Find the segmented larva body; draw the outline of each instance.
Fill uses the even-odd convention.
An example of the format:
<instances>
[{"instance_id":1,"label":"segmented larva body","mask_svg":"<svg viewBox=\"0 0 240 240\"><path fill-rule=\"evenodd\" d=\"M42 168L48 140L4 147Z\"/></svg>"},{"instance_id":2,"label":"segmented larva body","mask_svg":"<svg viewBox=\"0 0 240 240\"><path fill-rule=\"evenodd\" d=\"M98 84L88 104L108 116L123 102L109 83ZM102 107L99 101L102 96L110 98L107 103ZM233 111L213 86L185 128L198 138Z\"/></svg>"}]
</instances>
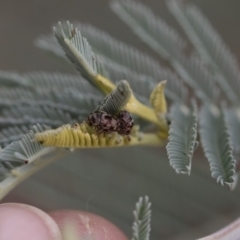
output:
<instances>
[{"instance_id":1,"label":"segmented larva body","mask_svg":"<svg viewBox=\"0 0 240 240\"><path fill-rule=\"evenodd\" d=\"M96 147L114 147L126 145L129 143L129 139L116 133L113 133L105 135L104 133L96 135L95 133L87 132L88 127L87 124L75 124L73 127L69 125L64 125L61 127L54 130L48 130L44 132L35 134L35 138L36 140L46 146L52 146L69 148ZM82 129L85 130L86 131L82 131Z\"/></svg>"}]
</instances>

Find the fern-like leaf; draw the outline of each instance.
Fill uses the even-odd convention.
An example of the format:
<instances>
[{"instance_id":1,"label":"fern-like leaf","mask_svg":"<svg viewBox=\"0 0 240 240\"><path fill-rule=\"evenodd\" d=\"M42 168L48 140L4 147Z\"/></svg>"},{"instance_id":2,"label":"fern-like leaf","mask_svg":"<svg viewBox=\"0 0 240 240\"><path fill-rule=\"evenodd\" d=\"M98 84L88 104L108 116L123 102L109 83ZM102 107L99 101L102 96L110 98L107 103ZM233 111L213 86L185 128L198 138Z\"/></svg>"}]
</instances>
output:
<instances>
[{"instance_id":1,"label":"fern-like leaf","mask_svg":"<svg viewBox=\"0 0 240 240\"><path fill-rule=\"evenodd\" d=\"M24 104L25 102L29 102L29 104L34 97L34 94L32 90L21 88L3 88L5 89L0 89L0 109L11 107L15 106L19 104Z\"/></svg>"},{"instance_id":2,"label":"fern-like leaf","mask_svg":"<svg viewBox=\"0 0 240 240\"><path fill-rule=\"evenodd\" d=\"M170 62L172 65L179 74L183 80L193 88L196 92L198 97L204 102L209 102L216 103L219 91L211 75L208 71L197 58L194 54L190 59L185 57L181 47L180 48L178 42L181 42L180 38L178 37L174 30L165 24L163 25L166 27L153 27L152 25L160 24L158 25L161 26L161 20L155 17L153 13L149 9L143 5L137 2L129 0L125 1L119 0L121 1L114 1L112 5L114 10L120 17L123 16L125 17L121 19L126 22L138 36L150 46L154 50L158 53L164 58L171 61ZM168 32L174 33L175 39L174 41L165 33ZM134 23L125 19L130 18L130 12L135 19ZM148 30L151 26L154 31L156 31L156 34L151 34ZM146 40L150 35L151 41ZM153 44L153 41L157 43L158 44ZM159 39L158 36L163 36Z\"/></svg>"},{"instance_id":3,"label":"fern-like leaf","mask_svg":"<svg viewBox=\"0 0 240 240\"><path fill-rule=\"evenodd\" d=\"M125 22L130 26L135 33L141 37L141 39L166 58L169 59L173 57L177 53L175 52L180 52L185 48L186 44L184 40L179 36L175 30L171 28L163 21L155 16L151 10L139 2L130 0L118 0L112 2L111 6L115 13Z\"/></svg>"},{"instance_id":4,"label":"fern-like leaf","mask_svg":"<svg viewBox=\"0 0 240 240\"><path fill-rule=\"evenodd\" d=\"M117 82L121 79L127 79L131 86L133 92L137 94L138 99L145 103L156 84L161 80L166 79L168 80L168 84L166 88L166 97L173 101L185 101L188 96L187 89L177 75L170 70L159 65L157 61L150 56L110 36L110 35L91 26L79 23L75 25L80 29L82 33L88 40L94 49L101 58L101 60L106 68L110 78L112 81ZM48 36L39 38L39 41L46 43L41 47L45 50L50 51L63 58L64 54L59 55L55 50L58 46L56 40ZM54 49L51 46L55 44L56 45Z\"/></svg>"},{"instance_id":5,"label":"fern-like leaf","mask_svg":"<svg viewBox=\"0 0 240 240\"><path fill-rule=\"evenodd\" d=\"M235 108L231 109L224 109L224 113L227 123L227 127L228 127L231 139L231 145L233 146L233 150L234 156L238 157L239 159L240 155L240 109L238 108Z\"/></svg>"},{"instance_id":6,"label":"fern-like leaf","mask_svg":"<svg viewBox=\"0 0 240 240\"><path fill-rule=\"evenodd\" d=\"M55 55L59 57L64 58L64 54L65 56L63 49L60 47L59 46L55 37L51 35L44 35L42 36L41 36L34 41L35 46L37 46L39 48L54 54Z\"/></svg>"},{"instance_id":7,"label":"fern-like leaf","mask_svg":"<svg viewBox=\"0 0 240 240\"><path fill-rule=\"evenodd\" d=\"M75 24L80 29L82 34L87 38L93 48L101 57L104 64L109 62L119 66L124 67L131 70L136 73L151 76L155 77L153 78L159 77L161 70L164 69L157 61L149 55L119 40L114 38L107 33L89 25L78 23ZM159 78L154 81L159 82Z\"/></svg>"},{"instance_id":8,"label":"fern-like leaf","mask_svg":"<svg viewBox=\"0 0 240 240\"><path fill-rule=\"evenodd\" d=\"M124 108L127 103L132 95L132 91L127 81L125 80L121 80L117 85L115 90L105 97L96 110L104 111L110 114L114 115Z\"/></svg>"},{"instance_id":9,"label":"fern-like leaf","mask_svg":"<svg viewBox=\"0 0 240 240\"><path fill-rule=\"evenodd\" d=\"M61 90L65 89L65 90L70 88L72 89L76 89L81 92L84 93L89 92L87 93L92 93L96 94L99 92L94 88L84 79L80 76L70 74L66 74L58 72L31 72L29 73L23 74L23 75L29 83L30 85L36 89L42 88L41 89ZM58 48L60 48L56 41L56 43Z\"/></svg>"},{"instance_id":10,"label":"fern-like leaf","mask_svg":"<svg viewBox=\"0 0 240 240\"><path fill-rule=\"evenodd\" d=\"M198 145L197 138L197 114L196 105L197 104L193 103L191 109L190 109L183 105L177 104L173 105L171 109L170 116L171 123L169 133L169 142L167 145L167 151L170 161L170 165L174 168L177 173L186 174L190 175L191 169L191 165L193 153Z\"/></svg>"},{"instance_id":11,"label":"fern-like leaf","mask_svg":"<svg viewBox=\"0 0 240 240\"><path fill-rule=\"evenodd\" d=\"M0 144L2 147L6 147L8 145L12 142L20 140L23 136L23 135L28 133L30 128L29 126L23 126L17 127L19 126L12 126L14 127L5 128L0 131Z\"/></svg>"},{"instance_id":12,"label":"fern-like leaf","mask_svg":"<svg viewBox=\"0 0 240 240\"><path fill-rule=\"evenodd\" d=\"M120 66L107 66L107 69L111 78L113 82L117 82L120 79L127 79L136 98L141 102L147 105L149 105L149 100L148 102L149 95L156 84L154 82L153 78L144 75L140 75L130 70L121 68Z\"/></svg>"},{"instance_id":13,"label":"fern-like leaf","mask_svg":"<svg viewBox=\"0 0 240 240\"><path fill-rule=\"evenodd\" d=\"M35 141L33 141L34 139L34 135L37 133L42 132L49 129L49 127L42 125L35 125L31 131L23 136L20 141L17 141L12 143L2 150L0 154L0 162L4 164L7 162L9 162L14 165L14 163L18 163L18 165L21 165L26 163L30 163L38 158L43 155L44 155L53 150L53 148L46 148L42 146L42 145ZM7 165L5 166L9 166L11 165Z\"/></svg>"},{"instance_id":14,"label":"fern-like leaf","mask_svg":"<svg viewBox=\"0 0 240 240\"><path fill-rule=\"evenodd\" d=\"M33 126L32 130L23 136L20 141L13 142L5 148L0 152L0 180L1 178L0 187L0 200L11 190L18 184L32 174L48 164L52 163L56 158L60 158L58 154L54 154L57 156L52 156L48 159L38 159L52 152L56 149L52 147L44 147L33 139L36 133L42 132L50 128L49 127L42 125Z\"/></svg>"},{"instance_id":15,"label":"fern-like leaf","mask_svg":"<svg viewBox=\"0 0 240 240\"><path fill-rule=\"evenodd\" d=\"M156 114L160 114L165 115L167 112L167 103L164 94L164 92L167 81L165 80L166 81L162 81L155 87L150 96L150 102L153 108L156 113Z\"/></svg>"},{"instance_id":16,"label":"fern-like leaf","mask_svg":"<svg viewBox=\"0 0 240 240\"><path fill-rule=\"evenodd\" d=\"M230 135L226 125L226 120L223 111L215 107L210 105L211 106L204 106L200 114L200 130L201 140L204 152L210 164L210 168L212 173L212 177L216 178L218 182L224 185L226 184L230 186L234 183L234 177L236 166L236 162L233 156L233 151L232 147L230 143Z\"/></svg>"},{"instance_id":17,"label":"fern-like leaf","mask_svg":"<svg viewBox=\"0 0 240 240\"><path fill-rule=\"evenodd\" d=\"M106 76L107 74L101 62L97 56L93 52L88 42L81 34L77 29L73 27L74 26L67 21L66 26L63 27L59 21L58 27L53 29L54 34L58 42L62 47L68 59L74 64L76 68L82 75L85 78L92 84L97 87L96 85L95 78L97 74L101 74L102 76Z\"/></svg>"},{"instance_id":18,"label":"fern-like leaf","mask_svg":"<svg viewBox=\"0 0 240 240\"><path fill-rule=\"evenodd\" d=\"M24 88L29 87L29 85L26 79L19 74L15 72L11 72L0 70L0 86L13 87L20 87Z\"/></svg>"},{"instance_id":19,"label":"fern-like leaf","mask_svg":"<svg viewBox=\"0 0 240 240\"><path fill-rule=\"evenodd\" d=\"M0 91L0 109L8 108L7 110L3 110L4 113L8 112L12 107L13 109L12 113L16 108L20 110L23 106L25 107L29 107L28 115L35 115L35 109L41 108L42 109L46 108L50 108L54 111L62 111L70 115L74 119L82 119L86 118L89 113L94 110L101 100L101 97L88 93L88 94L80 92L76 89L56 90L45 90L41 89L35 92L30 90L14 89L7 89ZM30 107L33 111L31 114ZM22 113L18 116L21 117Z\"/></svg>"},{"instance_id":20,"label":"fern-like leaf","mask_svg":"<svg viewBox=\"0 0 240 240\"><path fill-rule=\"evenodd\" d=\"M149 240L150 236L150 232L151 228L150 226L151 218L151 202L150 204L149 199L146 195L144 198L142 196L139 200L136 205L136 208L134 212L134 222L132 227L133 231L133 235L132 240Z\"/></svg>"},{"instance_id":21,"label":"fern-like leaf","mask_svg":"<svg viewBox=\"0 0 240 240\"><path fill-rule=\"evenodd\" d=\"M221 87L223 91L231 102L239 105L240 101L240 95L239 97L240 87L240 73L238 64L236 59L224 42L220 36L212 26L210 22L206 18L200 11L197 7L191 4L187 5L175 0L170 0L172 1L167 1L170 9L179 22L194 45L205 62L206 62L215 69L216 78Z\"/></svg>"},{"instance_id":22,"label":"fern-like leaf","mask_svg":"<svg viewBox=\"0 0 240 240\"><path fill-rule=\"evenodd\" d=\"M88 40L101 58L108 72L111 79L117 81L120 79L127 79L131 85L131 87L135 93L148 98L155 85L161 80L167 79L168 83L166 89L166 96L172 100L183 101L187 99L187 90L180 79L170 70L161 66L157 61L150 56L137 50L133 47L126 44L112 37L106 33L89 25L76 23L82 33Z\"/></svg>"},{"instance_id":23,"label":"fern-like leaf","mask_svg":"<svg viewBox=\"0 0 240 240\"><path fill-rule=\"evenodd\" d=\"M196 94L201 101L205 103L209 103L210 102L216 104L218 100L219 94L220 92L214 80L214 79L208 70L202 63L199 58L195 55L191 55L188 59L183 54L176 56L176 60L172 62L172 64L175 69L185 82L195 90Z\"/></svg>"},{"instance_id":24,"label":"fern-like leaf","mask_svg":"<svg viewBox=\"0 0 240 240\"><path fill-rule=\"evenodd\" d=\"M73 120L69 114L63 111L54 109L49 107L31 106L18 106L20 107L15 107L4 110L0 119L0 128L3 128L13 126L19 126L28 125L26 126L37 124L37 123L44 124L54 127L56 127L60 126L65 123L65 124L73 121Z\"/></svg>"}]
</instances>

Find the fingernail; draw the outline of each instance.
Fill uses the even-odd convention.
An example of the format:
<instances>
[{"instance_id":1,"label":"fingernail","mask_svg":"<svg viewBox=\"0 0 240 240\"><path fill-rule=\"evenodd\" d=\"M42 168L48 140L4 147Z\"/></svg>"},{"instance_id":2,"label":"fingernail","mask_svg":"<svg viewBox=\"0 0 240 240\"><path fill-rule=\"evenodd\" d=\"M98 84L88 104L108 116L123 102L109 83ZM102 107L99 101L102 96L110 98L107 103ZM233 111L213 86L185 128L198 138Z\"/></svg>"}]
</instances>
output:
<instances>
[{"instance_id":1,"label":"fingernail","mask_svg":"<svg viewBox=\"0 0 240 240\"><path fill-rule=\"evenodd\" d=\"M0 239L3 240L47 240L61 240L61 234L59 229L57 225L53 219L47 214L41 210L37 208L28 205L15 203L0 204Z\"/></svg>"},{"instance_id":2,"label":"fingernail","mask_svg":"<svg viewBox=\"0 0 240 240\"><path fill-rule=\"evenodd\" d=\"M90 213L70 210L61 210L63 211L58 211L50 213L50 215L56 222L59 226L62 232L67 224L71 224L71 229L75 229L75 232L78 238L82 239L101 240L127 240L126 236L114 225L105 219L99 216Z\"/></svg>"}]
</instances>

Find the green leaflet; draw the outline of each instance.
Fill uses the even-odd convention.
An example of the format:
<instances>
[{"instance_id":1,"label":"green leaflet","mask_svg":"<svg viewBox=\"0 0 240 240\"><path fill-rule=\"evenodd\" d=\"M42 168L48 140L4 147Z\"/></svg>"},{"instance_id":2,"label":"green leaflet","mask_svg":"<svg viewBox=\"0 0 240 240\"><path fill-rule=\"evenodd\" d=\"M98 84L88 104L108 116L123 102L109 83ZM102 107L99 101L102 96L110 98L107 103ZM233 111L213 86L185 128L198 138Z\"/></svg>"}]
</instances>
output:
<instances>
[{"instance_id":1,"label":"green leaflet","mask_svg":"<svg viewBox=\"0 0 240 240\"><path fill-rule=\"evenodd\" d=\"M229 101L235 105L239 105L240 101L239 93L240 89L240 80L239 69L237 61L234 55L233 55L220 36L212 26L210 22L206 18L197 7L192 4L182 4L180 1L171 0L167 2L169 7L171 11L183 28L195 47L204 62L208 64L214 71L215 78L221 87Z\"/></svg>"},{"instance_id":2,"label":"green leaflet","mask_svg":"<svg viewBox=\"0 0 240 240\"><path fill-rule=\"evenodd\" d=\"M208 70L203 64L199 58L194 54L193 54L189 57L188 58L182 54L176 56L175 60L171 62L174 68L185 82L194 90L196 97L197 97L204 103L210 103L217 104L217 103L219 99L219 90L212 76Z\"/></svg>"},{"instance_id":3,"label":"green leaflet","mask_svg":"<svg viewBox=\"0 0 240 240\"><path fill-rule=\"evenodd\" d=\"M61 89L38 89L34 90L26 89L13 88L7 89L0 90L0 108L5 116L10 115L5 112L16 112L16 113L27 107L32 107L34 112L34 107L39 108L51 108L55 111L63 111L71 115L73 119L86 117L88 113L94 109L101 99L101 97L90 92L87 95L87 91L83 93L84 89L80 90L71 88ZM32 115L30 109L26 115ZM20 113L19 118L24 114Z\"/></svg>"},{"instance_id":4,"label":"green leaflet","mask_svg":"<svg viewBox=\"0 0 240 240\"><path fill-rule=\"evenodd\" d=\"M14 163L25 164L26 160L29 164L30 163L35 160L42 155L43 155L52 150L53 149L48 149L42 146L38 142L34 141L33 140L36 133L42 132L48 129L49 129L49 127L42 125L42 126L38 124L38 125L33 126L32 130L31 130L21 138L21 140L12 143L2 150L0 154L0 162L4 164L6 162Z\"/></svg>"},{"instance_id":5,"label":"green leaflet","mask_svg":"<svg viewBox=\"0 0 240 240\"><path fill-rule=\"evenodd\" d=\"M56 148L48 147L44 147L36 141L33 141L35 133L41 132L50 128L42 125L35 125L28 133L22 136L21 140L13 142L3 149L0 153L0 179L2 180L0 183L0 200L13 188L22 181L35 172L39 169L52 162L56 157L52 157L49 159L45 159L41 161L35 162L40 157L52 152Z\"/></svg>"},{"instance_id":6,"label":"green leaflet","mask_svg":"<svg viewBox=\"0 0 240 240\"><path fill-rule=\"evenodd\" d=\"M24 126L19 126L7 127L1 130L0 133L0 144L2 147L6 147L8 145L12 142L20 140L23 136L23 135L28 133L29 131L30 126L26 125L22 125Z\"/></svg>"},{"instance_id":7,"label":"green leaflet","mask_svg":"<svg viewBox=\"0 0 240 240\"><path fill-rule=\"evenodd\" d=\"M23 75L26 79L32 88L34 88L38 90L41 89L61 90L62 91L68 89L73 89L77 90L82 93L90 92L95 94L99 92L81 76L72 74L68 74L59 72L47 72L41 71L39 72L31 72L23 74ZM56 42L57 47L60 49L60 45Z\"/></svg>"},{"instance_id":8,"label":"green leaflet","mask_svg":"<svg viewBox=\"0 0 240 240\"><path fill-rule=\"evenodd\" d=\"M53 30L55 36L58 42L62 47L68 59L74 64L76 68L81 74L85 78L92 84L97 87L98 87L96 80L97 75L99 74L103 76L107 75L102 63L96 55L92 51L91 47L86 39L87 38L82 37L81 33L75 28L73 26L70 22L66 22L65 27L59 21L58 27L54 27Z\"/></svg>"},{"instance_id":9,"label":"green leaflet","mask_svg":"<svg viewBox=\"0 0 240 240\"><path fill-rule=\"evenodd\" d=\"M176 104L171 107L170 116L170 121L171 121L169 133L169 141L167 145L167 153L170 161L170 165L174 168L177 173L186 174L190 175L191 171L191 165L193 153L198 145L197 136L197 112L196 105L197 104L193 103L190 109L183 105Z\"/></svg>"},{"instance_id":10,"label":"green leaflet","mask_svg":"<svg viewBox=\"0 0 240 240\"><path fill-rule=\"evenodd\" d=\"M150 233L151 227L150 229L151 215L151 202L150 204L149 199L146 195L145 197L141 197L137 203L136 202L136 207L134 213L134 222L132 227L133 231L133 235L132 240L149 240L150 238Z\"/></svg>"},{"instance_id":11,"label":"green leaflet","mask_svg":"<svg viewBox=\"0 0 240 240\"><path fill-rule=\"evenodd\" d=\"M0 71L0 86L10 87L14 87L25 88L29 86L29 85L25 78L18 74L19 73L5 71L1 70Z\"/></svg>"},{"instance_id":12,"label":"green leaflet","mask_svg":"<svg viewBox=\"0 0 240 240\"><path fill-rule=\"evenodd\" d=\"M152 57L112 37L108 34L100 30L89 25L82 24L77 22L76 25L91 44L94 50L100 57L112 81L116 82L122 79L127 79L138 99L145 103L156 84L161 80L168 79L168 84L166 88L166 97L173 101L181 101L185 102L188 96L187 88L183 84L183 83L175 73L169 69L162 66ZM46 51L49 51L60 57L64 57L62 49L59 54L59 46L52 36L42 36L36 41L43 43L37 46Z\"/></svg>"},{"instance_id":13,"label":"green leaflet","mask_svg":"<svg viewBox=\"0 0 240 240\"><path fill-rule=\"evenodd\" d=\"M179 37L175 30L154 15L150 9L138 2L130 0L124 1L118 0L120 1L113 1L112 8L119 17L128 24L137 35L162 57L167 60L168 60L184 81L194 89L197 96L204 102L210 102L215 103L218 99L219 90L214 81L212 76L195 54L192 54L190 58L185 57L183 40Z\"/></svg>"},{"instance_id":14,"label":"green leaflet","mask_svg":"<svg viewBox=\"0 0 240 240\"><path fill-rule=\"evenodd\" d=\"M137 35L153 49L158 52L162 55L167 59L171 59L175 54L180 52L184 49L186 45L185 41L181 38L175 30L170 28L166 23L159 18L155 16L151 10L144 5L139 2L135 1L127 0L119 0L111 2L111 7L116 14L126 23L128 24Z\"/></svg>"},{"instance_id":15,"label":"green leaflet","mask_svg":"<svg viewBox=\"0 0 240 240\"><path fill-rule=\"evenodd\" d=\"M110 94L106 96L97 108L96 110L104 111L106 112L114 115L124 108L128 102L132 95L132 91L127 81L125 80L123 80L119 82L116 87Z\"/></svg>"},{"instance_id":16,"label":"green leaflet","mask_svg":"<svg viewBox=\"0 0 240 240\"><path fill-rule=\"evenodd\" d=\"M127 79L135 93L139 94L138 97L146 96L148 99L150 93L158 82L164 80L168 80L168 83L166 87L166 96L173 101L185 101L188 95L186 87L183 84L181 80L174 72L167 68L160 65L154 58L147 54L142 52L137 49L118 40L103 31L86 24L76 23L82 33L88 40L91 44L93 48L101 58L112 80L118 81L120 79Z\"/></svg>"},{"instance_id":17,"label":"green leaflet","mask_svg":"<svg viewBox=\"0 0 240 240\"><path fill-rule=\"evenodd\" d=\"M226 121L227 127L228 127L231 139L231 144L233 147L233 152L235 157L238 158L239 158L240 154L240 109L238 108L227 108L229 109L224 109L224 114Z\"/></svg>"},{"instance_id":18,"label":"green leaflet","mask_svg":"<svg viewBox=\"0 0 240 240\"><path fill-rule=\"evenodd\" d=\"M218 183L229 185L231 187L232 184L234 184L234 177L236 165L236 161L233 157L233 151L232 147L230 143L230 136L229 131L227 128L226 120L223 113L222 109L219 109L213 106L204 106L200 113L200 131L201 141L205 155L210 163L210 168L212 173L212 177L216 178Z\"/></svg>"},{"instance_id":19,"label":"green leaflet","mask_svg":"<svg viewBox=\"0 0 240 240\"><path fill-rule=\"evenodd\" d=\"M0 128L9 127L9 126L32 125L39 123L44 124L55 127L59 126L65 123L69 123L69 122L73 121L69 113L60 109L55 109L51 107L45 106L44 107L40 106L17 106L19 107L8 108L10 109L5 109L2 113L2 117L0 117Z\"/></svg>"}]
</instances>

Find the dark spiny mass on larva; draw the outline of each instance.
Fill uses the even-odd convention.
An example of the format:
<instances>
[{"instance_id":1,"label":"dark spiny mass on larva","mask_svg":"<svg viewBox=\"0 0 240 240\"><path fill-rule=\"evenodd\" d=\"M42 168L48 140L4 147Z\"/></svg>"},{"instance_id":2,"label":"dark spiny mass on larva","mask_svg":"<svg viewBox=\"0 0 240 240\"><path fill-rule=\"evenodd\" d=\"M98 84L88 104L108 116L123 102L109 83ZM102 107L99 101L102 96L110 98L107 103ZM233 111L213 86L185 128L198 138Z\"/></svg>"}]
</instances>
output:
<instances>
[{"instance_id":1,"label":"dark spiny mass on larva","mask_svg":"<svg viewBox=\"0 0 240 240\"><path fill-rule=\"evenodd\" d=\"M107 133L116 132L120 134L121 135L129 135L134 124L134 121L130 113L126 111L121 111L115 116L113 116L103 111L95 111L88 116L87 121L88 125L92 127L99 133Z\"/></svg>"},{"instance_id":2,"label":"dark spiny mass on larva","mask_svg":"<svg viewBox=\"0 0 240 240\"><path fill-rule=\"evenodd\" d=\"M126 111L121 111L117 116L117 132L121 135L129 135L131 132L131 130L134 124L134 121L130 113Z\"/></svg>"},{"instance_id":3,"label":"dark spiny mass on larva","mask_svg":"<svg viewBox=\"0 0 240 240\"><path fill-rule=\"evenodd\" d=\"M101 111L97 111L90 114L87 119L87 123L92 127L99 133L109 133L117 131L117 120L109 114L105 112Z\"/></svg>"}]
</instances>

